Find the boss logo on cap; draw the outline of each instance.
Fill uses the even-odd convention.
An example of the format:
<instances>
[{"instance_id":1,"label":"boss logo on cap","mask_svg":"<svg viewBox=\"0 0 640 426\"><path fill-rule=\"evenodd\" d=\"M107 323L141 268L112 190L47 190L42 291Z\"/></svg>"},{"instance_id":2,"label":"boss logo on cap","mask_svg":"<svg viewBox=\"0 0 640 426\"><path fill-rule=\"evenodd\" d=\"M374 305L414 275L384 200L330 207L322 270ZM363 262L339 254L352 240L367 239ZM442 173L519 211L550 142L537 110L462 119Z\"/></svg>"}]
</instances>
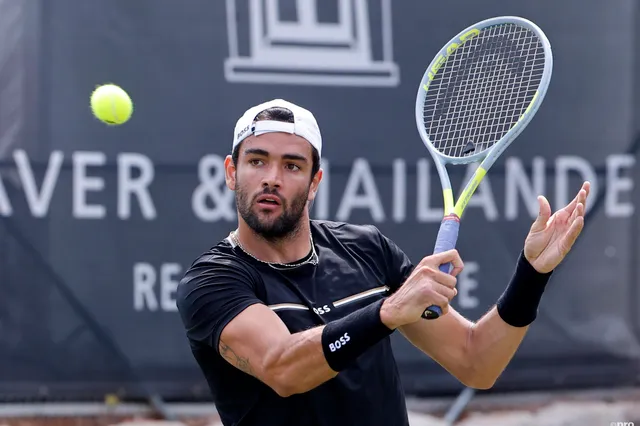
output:
<instances>
[{"instance_id":1,"label":"boss logo on cap","mask_svg":"<svg viewBox=\"0 0 640 426\"><path fill-rule=\"evenodd\" d=\"M252 125L248 125L237 134L236 139L240 139L246 132L250 130L251 126Z\"/></svg>"}]
</instances>

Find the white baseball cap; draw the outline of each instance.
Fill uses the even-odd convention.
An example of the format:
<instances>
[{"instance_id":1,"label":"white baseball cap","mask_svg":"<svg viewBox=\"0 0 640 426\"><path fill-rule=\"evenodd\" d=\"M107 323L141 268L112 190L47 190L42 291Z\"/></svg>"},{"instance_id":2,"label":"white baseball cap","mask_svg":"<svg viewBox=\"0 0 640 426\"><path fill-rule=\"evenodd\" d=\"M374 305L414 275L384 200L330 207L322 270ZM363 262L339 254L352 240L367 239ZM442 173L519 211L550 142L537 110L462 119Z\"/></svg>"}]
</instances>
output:
<instances>
[{"instance_id":1,"label":"white baseball cap","mask_svg":"<svg viewBox=\"0 0 640 426\"><path fill-rule=\"evenodd\" d=\"M284 132L297 135L305 139L317 150L321 157L322 143L321 134L316 120L313 114L308 110L285 100L281 99L275 99L270 101L254 106L247 110L237 122L235 127L232 151L239 143L252 134L258 136L265 133L274 132ZM255 121L256 116L263 111L273 107L280 107L288 109L293 113L294 119L294 123L268 120Z\"/></svg>"}]
</instances>

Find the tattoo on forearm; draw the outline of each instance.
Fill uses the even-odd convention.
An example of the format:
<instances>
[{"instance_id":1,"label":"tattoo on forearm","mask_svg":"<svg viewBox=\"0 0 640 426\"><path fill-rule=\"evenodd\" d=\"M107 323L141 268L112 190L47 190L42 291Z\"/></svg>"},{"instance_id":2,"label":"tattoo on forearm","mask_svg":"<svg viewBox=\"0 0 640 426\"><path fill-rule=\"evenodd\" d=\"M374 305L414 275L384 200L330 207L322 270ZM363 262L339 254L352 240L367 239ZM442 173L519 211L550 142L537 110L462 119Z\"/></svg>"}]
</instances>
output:
<instances>
[{"instance_id":1,"label":"tattoo on forearm","mask_svg":"<svg viewBox=\"0 0 640 426\"><path fill-rule=\"evenodd\" d=\"M219 349L222 357L245 373L253 375L253 372L248 358L242 357L235 353L231 347L224 342L225 341L220 340Z\"/></svg>"}]
</instances>

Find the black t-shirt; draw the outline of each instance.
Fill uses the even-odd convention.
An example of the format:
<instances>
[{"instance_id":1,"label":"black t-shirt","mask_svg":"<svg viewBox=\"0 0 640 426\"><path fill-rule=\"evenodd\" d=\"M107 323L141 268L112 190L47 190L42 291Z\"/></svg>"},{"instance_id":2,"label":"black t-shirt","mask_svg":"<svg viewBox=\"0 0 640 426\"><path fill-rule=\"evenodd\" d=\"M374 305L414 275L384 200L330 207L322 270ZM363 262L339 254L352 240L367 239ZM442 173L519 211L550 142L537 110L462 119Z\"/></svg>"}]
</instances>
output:
<instances>
[{"instance_id":1,"label":"black t-shirt","mask_svg":"<svg viewBox=\"0 0 640 426\"><path fill-rule=\"evenodd\" d=\"M277 270L250 257L227 238L199 257L186 272L177 290L177 303L195 359L204 373L224 425L333 426L382 425L406 426L408 422L405 399L389 337L372 346L349 367L330 380L305 393L284 398L257 379L241 371L224 360L218 352L219 338L224 327L238 314L252 304L261 303L271 307L293 334L335 320L391 294L404 282L413 268L409 258L374 226L312 220L310 226L319 261L317 265L308 264L287 270Z\"/></svg>"}]
</instances>

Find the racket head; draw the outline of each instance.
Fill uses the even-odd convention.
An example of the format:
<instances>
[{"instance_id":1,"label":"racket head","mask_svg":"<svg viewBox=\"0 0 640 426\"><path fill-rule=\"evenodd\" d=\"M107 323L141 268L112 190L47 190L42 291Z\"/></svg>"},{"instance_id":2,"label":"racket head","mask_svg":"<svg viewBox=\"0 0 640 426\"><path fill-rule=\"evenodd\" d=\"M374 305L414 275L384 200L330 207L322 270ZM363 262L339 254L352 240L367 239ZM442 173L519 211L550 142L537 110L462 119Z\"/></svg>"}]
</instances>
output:
<instances>
[{"instance_id":1,"label":"racket head","mask_svg":"<svg viewBox=\"0 0 640 426\"><path fill-rule=\"evenodd\" d=\"M423 75L416 96L415 115L417 127L422 140L434 158L444 187L449 185L444 168L445 164L465 164L483 161L482 166L485 172L530 122L544 99L551 79L553 64L552 50L549 41L543 31L535 24L527 19L515 16L500 16L481 21L464 29L446 43L430 63Z\"/></svg>"}]
</instances>

